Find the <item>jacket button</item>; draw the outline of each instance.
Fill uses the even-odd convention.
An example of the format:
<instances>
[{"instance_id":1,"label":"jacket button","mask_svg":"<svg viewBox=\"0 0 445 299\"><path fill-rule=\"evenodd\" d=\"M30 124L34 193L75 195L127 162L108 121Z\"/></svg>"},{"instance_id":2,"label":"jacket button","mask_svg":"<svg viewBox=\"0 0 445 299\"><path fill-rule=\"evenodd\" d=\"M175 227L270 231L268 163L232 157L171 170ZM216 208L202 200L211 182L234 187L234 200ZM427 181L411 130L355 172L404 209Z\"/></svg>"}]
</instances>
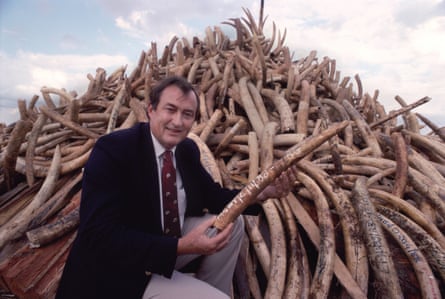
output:
<instances>
[{"instance_id":1,"label":"jacket button","mask_svg":"<svg viewBox=\"0 0 445 299\"><path fill-rule=\"evenodd\" d=\"M151 272L147 271L145 271L145 275L147 276L151 276L153 274Z\"/></svg>"},{"instance_id":2,"label":"jacket button","mask_svg":"<svg viewBox=\"0 0 445 299\"><path fill-rule=\"evenodd\" d=\"M209 213L209 210L206 208L205 208L201 211L206 214L207 213Z\"/></svg>"}]
</instances>

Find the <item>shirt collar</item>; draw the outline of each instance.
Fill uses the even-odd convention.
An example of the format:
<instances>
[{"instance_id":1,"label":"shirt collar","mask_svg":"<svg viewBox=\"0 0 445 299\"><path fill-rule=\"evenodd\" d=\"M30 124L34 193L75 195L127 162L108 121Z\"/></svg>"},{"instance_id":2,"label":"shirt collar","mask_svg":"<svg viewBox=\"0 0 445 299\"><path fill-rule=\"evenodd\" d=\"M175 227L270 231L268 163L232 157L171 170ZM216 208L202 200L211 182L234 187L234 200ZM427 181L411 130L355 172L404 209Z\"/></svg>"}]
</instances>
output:
<instances>
[{"instance_id":1,"label":"shirt collar","mask_svg":"<svg viewBox=\"0 0 445 299\"><path fill-rule=\"evenodd\" d=\"M161 156L166 150L160 143L157 139L153 134L152 131L151 133L150 131L153 142L155 152L156 156L156 157L160 158ZM176 148L176 146L171 149L172 153L173 151L173 156L174 156Z\"/></svg>"}]
</instances>

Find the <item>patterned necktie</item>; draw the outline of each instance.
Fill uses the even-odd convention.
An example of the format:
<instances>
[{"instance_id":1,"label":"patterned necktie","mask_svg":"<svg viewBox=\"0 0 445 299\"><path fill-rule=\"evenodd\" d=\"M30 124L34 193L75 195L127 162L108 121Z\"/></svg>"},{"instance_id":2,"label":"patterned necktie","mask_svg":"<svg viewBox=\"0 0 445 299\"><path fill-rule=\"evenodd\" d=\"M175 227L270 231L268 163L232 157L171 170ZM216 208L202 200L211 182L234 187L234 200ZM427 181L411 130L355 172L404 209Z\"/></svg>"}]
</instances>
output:
<instances>
[{"instance_id":1,"label":"patterned necktie","mask_svg":"<svg viewBox=\"0 0 445 299\"><path fill-rule=\"evenodd\" d=\"M164 231L165 235L176 237L181 237L181 231L179 219L178 204L176 184L176 172L173 164L172 157L172 152L168 150L164 152L163 157L162 174L162 188L164 220Z\"/></svg>"}]
</instances>

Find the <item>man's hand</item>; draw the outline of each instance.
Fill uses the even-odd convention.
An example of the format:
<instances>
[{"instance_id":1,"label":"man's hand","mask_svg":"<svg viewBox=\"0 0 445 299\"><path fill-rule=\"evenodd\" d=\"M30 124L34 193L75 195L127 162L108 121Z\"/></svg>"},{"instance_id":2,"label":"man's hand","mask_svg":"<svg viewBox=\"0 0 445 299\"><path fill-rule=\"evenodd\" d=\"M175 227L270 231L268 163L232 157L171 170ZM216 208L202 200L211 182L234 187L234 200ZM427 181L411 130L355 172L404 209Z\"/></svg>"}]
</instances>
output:
<instances>
[{"instance_id":1,"label":"man's hand","mask_svg":"<svg viewBox=\"0 0 445 299\"><path fill-rule=\"evenodd\" d=\"M288 194L292 189L295 183L296 179L295 170L296 172L295 166L292 166L282 173L268 186L257 196L257 201L260 202L267 200L269 198L280 198L288 195Z\"/></svg>"},{"instance_id":2,"label":"man's hand","mask_svg":"<svg viewBox=\"0 0 445 299\"><path fill-rule=\"evenodd\" d=\"M223 231L219 232L216 236L210 237L207 234L208 229L212 227L213 223L215 222L216 216L208 219L192 230L184 236L179 239L178 243L177 254L179 255L188 254L209 255L219 251L228 244L233 227L232 223L227 226Z\"/></svg>"}]
</instances>

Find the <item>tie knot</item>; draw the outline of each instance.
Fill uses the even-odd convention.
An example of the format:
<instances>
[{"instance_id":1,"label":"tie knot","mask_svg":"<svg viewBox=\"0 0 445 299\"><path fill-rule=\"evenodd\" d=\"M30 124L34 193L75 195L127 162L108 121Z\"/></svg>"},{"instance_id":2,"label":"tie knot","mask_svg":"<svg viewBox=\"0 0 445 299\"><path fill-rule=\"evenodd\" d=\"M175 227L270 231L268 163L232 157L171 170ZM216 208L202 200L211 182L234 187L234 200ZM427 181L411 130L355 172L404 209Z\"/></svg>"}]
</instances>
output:
<instances>
[{"instance_id":1,"label":"tie knot","mask_svg":"<svg viewBox=\"0 0 445 299\"><path fill-rule=\"evenodd\" d=\"M163 159L166 160L167 160L171 161L172 159L172 152L171 150L168 150L164 151L163 155Z\"/></svg>"}]
</instances>

